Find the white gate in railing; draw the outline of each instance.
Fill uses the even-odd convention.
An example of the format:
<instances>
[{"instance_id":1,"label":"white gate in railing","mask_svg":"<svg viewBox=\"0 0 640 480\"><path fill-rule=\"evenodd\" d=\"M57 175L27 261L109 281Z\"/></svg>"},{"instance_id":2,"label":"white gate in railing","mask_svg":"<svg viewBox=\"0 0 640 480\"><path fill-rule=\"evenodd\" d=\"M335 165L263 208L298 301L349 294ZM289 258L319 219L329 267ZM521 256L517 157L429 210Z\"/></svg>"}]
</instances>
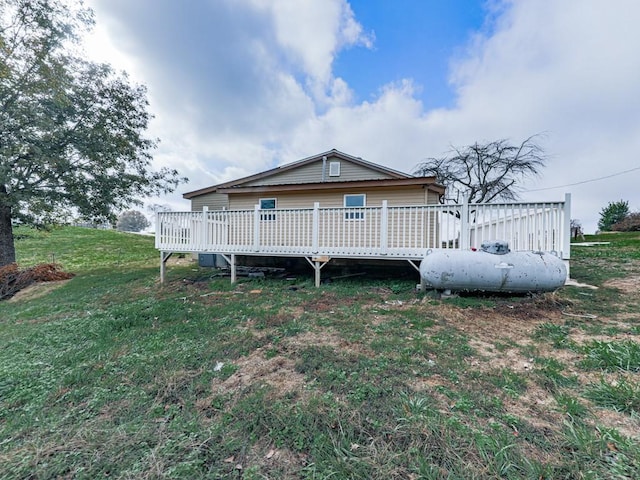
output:
<instances>
[{"instance_id":1,"label":"white gate in railing","mask_svg":"<svg viewBox=\"0 0 640 480\"><path fill-rule=\"evenodd\" d=\"M301 256L322 255L348 257L421 258L429 248L477 249L484 240L498 239L508 241L512 250L533 250L554 251L564 259L568 259L570 255L570 195L566 194L564 202L483 204L391 206L385 201L378 207L322 208L317 202L312 209L279 209L261 210L258 205L252 210L224 210L193 212L161 212L156 215L156 248L165 252L202 252L259 255L280 255Z\"/></svg>"}]
</instances>

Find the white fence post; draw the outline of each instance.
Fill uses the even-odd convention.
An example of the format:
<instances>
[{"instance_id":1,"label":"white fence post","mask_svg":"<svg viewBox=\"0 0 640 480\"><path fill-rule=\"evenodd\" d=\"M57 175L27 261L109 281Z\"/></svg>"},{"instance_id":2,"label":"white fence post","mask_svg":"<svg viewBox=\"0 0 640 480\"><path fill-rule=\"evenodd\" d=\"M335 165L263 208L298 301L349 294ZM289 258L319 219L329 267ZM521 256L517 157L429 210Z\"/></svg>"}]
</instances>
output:
<instances>
[{"instance_id":1,"label":"white fence post","mask_svg":"<svg viewBox=\"0 0 640 480\"><path fill-rule=\"evenodd\" d=\"M160 220L160 213L156 211L155 216L155 248L158 249L160 248L161 239L162 231Z\"/></svg>"},{"instance_id":2,"label":"white fence post","mask_svg":"<svg viewBox=\"0 0 640 480\"><path fill-rule=\"evenodd\" d=\"M460 221L461 221L460 226L461 231L460 234L460 244L458 248L462 250L468 249L470 245L469 218L469 207L468 198L466 195L463 197L463 201L460 212L461 216Z\"/></svg>"},{"instance_id":3,"label":"white fence post","mask_svg":"<svg viewBox=\"0 0 640 480\"><path fill-rule=\"evenodd\" d=\"M381 214L380 229L380 244L381 254L386 255L388 247L388 201L383 199L382 204Z\"/></svg>"},{"instance_id":4,"label":"white fence post","mask_svg":"<svg viewBox=\"0 0 640 480\"><path fill-rule=\"evenodd\" d=\"M319 202L314 202L313 212L312 219L312 252L317 253L319 249Z\"/></svg>"},{"instance_id":5,"label":"white fence post","mask_svg":"<svg viewBox=\"0 0 640 480\"><path fill-rule=\"evenodd\" d=\"M202 244L201 249L203 250L207 250L208 238L208 206L203 206L202 215L202 225L201 240Z\"/></svg>"},{"instance_id":6,"label":"white fence post","mask_svg":"<svg viewBox=\"0 0 640 480\"><path fill-rule=\"evenodd\" d=\"M260 205L256 204L254 207L254 251L257 252L259 251L260 241Z\"/></svg>"},{"instance_id":7,"label":"white fence post","mask_svg":"<svg viewBox=\"0 0 640 480\"><path fill-rule=\"evenodd\" d=\"M564 220L562 246L562 250L561 254L564 261L570 259L571 228L571 196L570 192L565 194L564 209Z\"/></svg>"}]
</instances>

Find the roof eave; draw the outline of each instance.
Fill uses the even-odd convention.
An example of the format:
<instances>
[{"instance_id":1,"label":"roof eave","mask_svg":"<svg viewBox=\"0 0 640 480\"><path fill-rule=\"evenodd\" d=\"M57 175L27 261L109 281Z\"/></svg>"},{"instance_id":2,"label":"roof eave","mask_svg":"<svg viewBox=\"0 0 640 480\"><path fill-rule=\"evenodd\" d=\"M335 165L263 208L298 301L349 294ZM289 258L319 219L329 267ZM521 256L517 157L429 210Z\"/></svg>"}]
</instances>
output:
<instances>
[{"instance_id":1,"label":"roof eave","mask_svg":"<svg viewBox=\"0 0 640 480\"><path fill-rule=\"evenodd\" d=\"M358 188L386 188L415 186L418 187L425 187L439 193L444 193L444 187L434 182L436 177L409 177L411 178L367 180L336 182L325 182L298 184L264 185L260 186L247 186L249 187L235 186L218 188L217 192L228 194L251 193L299 192L299 191L344 190Z\"/></svg>"},{"instance_id":2,"label":"roof eave","mask_svg":"<svg viewBox=\"0 0 640 480\"><path fill-rule=\"evenodd\" d=\"M320 160L324 157L329 156L333 156L365 166L368 168L387 174L395 178L415 178L408 174L401 172L369 162L360 158L349 155L336 149L331 150L318 154L264 171L249 176L193 191L184 193L182 198L189 199L202 195L218 192L229 187L238 186L244 183L271 176L275 174L284 172L297 167Z\"/></svg>"}]
</instances>

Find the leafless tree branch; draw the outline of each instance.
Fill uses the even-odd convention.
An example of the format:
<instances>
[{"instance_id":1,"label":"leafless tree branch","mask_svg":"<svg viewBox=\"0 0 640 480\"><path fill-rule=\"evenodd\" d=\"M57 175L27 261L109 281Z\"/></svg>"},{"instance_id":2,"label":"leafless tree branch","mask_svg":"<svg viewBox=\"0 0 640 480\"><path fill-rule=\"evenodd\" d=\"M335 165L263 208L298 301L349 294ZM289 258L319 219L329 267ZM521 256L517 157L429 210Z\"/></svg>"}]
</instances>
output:
<instances>
[{"instance_id":1,"label":"leafless tree branch","mask_svg":"<svg viewBox=\"0 0 640 480\"><path fill-rule=\"evenodd\" d=\"M526 139L518 145L512 145L506 138L483 144L476 143L463 148L453 147L449 156L440 158L430 158L418 165L414 173L423 176L435 176L438 182L448 189L442 203L450 202L460 203L465 194L470 203L485 203L499 200L510 201L518 199L518 184L527 177L539 175L546 162L546 157L543 150L536 142L537 134Z\"/></svg>"}]
</instances>

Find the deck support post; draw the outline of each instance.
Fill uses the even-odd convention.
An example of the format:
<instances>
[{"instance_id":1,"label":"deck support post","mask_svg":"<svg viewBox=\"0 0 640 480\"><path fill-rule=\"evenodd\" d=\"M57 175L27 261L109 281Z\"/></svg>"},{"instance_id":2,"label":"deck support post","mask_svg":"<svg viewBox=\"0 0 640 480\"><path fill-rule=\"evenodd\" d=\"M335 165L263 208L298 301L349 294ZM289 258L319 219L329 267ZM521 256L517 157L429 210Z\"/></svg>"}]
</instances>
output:
<instances>
[{"instance_id":1,"label":"deck support post","mask_svg":"<svg viewBox=\"0 0 640 480\"><path fill-rule=\"evenodd\" d=\"M308 262L314 269L315 275L315 286L320 288L321 280L321 269L330 261L330 257L326 256L319 256L315 257L304 257Z\"/></svg>"},{"instance_id":2,"label":"deck support post","mask_svg":"<svg viewBox=\"0 0 640 480\"><path fill-rule=\"evenodd\" d=\"M160 254L161 259L160 268L160 284L164 284L166 276L166 262L171 256L173 252L167 252L161 251Z\"/></svg>"},{"instance_id":3,"label":"deck support post","mask_svg":"<svg viewBox=\"0 0 640 480\"><path fill-rule=\"evenodd\" d=\"M422 276L421 274L420 276L420 282L418 286L418 291L422 292L426 291L427 287L427 283ZM416 265L413 260L409 259L408 258L408 263L416 270L420 273L420 270L419 265Z\"/></svg>"},{"instance_id":4,"label":"deck support post","mask_svg":"<svg viewBox=\"0 0 640 480\"><path fill-rule=\"evenodd\" d=\"M234 254L220 254L226 261L229 265L230 266L231 284L236 283L237 279L236 260L236 255Z\"/></svg>"},{"instance_id":5,"label":"deck support post","mask_svg":"<svg viewBox=\"0 0 640 480\"><path fill-rule=\"evenodd\" d=\"M237 279L236 260L236 255L231 253L230 257L230 261L231 281L232 284L236 283Z\"/></svg>"},{"instance_id":6,"label":"deck support post","mask_svg":"<svg viewBox=\"0 0 640 480\"><path fill-rule=\"evenodd\" d=\"M315 287L319 287L321 283L321 271L322 265L321 267L320 262L314 262L315 278Z\"/></svg>"}]
</instances>

